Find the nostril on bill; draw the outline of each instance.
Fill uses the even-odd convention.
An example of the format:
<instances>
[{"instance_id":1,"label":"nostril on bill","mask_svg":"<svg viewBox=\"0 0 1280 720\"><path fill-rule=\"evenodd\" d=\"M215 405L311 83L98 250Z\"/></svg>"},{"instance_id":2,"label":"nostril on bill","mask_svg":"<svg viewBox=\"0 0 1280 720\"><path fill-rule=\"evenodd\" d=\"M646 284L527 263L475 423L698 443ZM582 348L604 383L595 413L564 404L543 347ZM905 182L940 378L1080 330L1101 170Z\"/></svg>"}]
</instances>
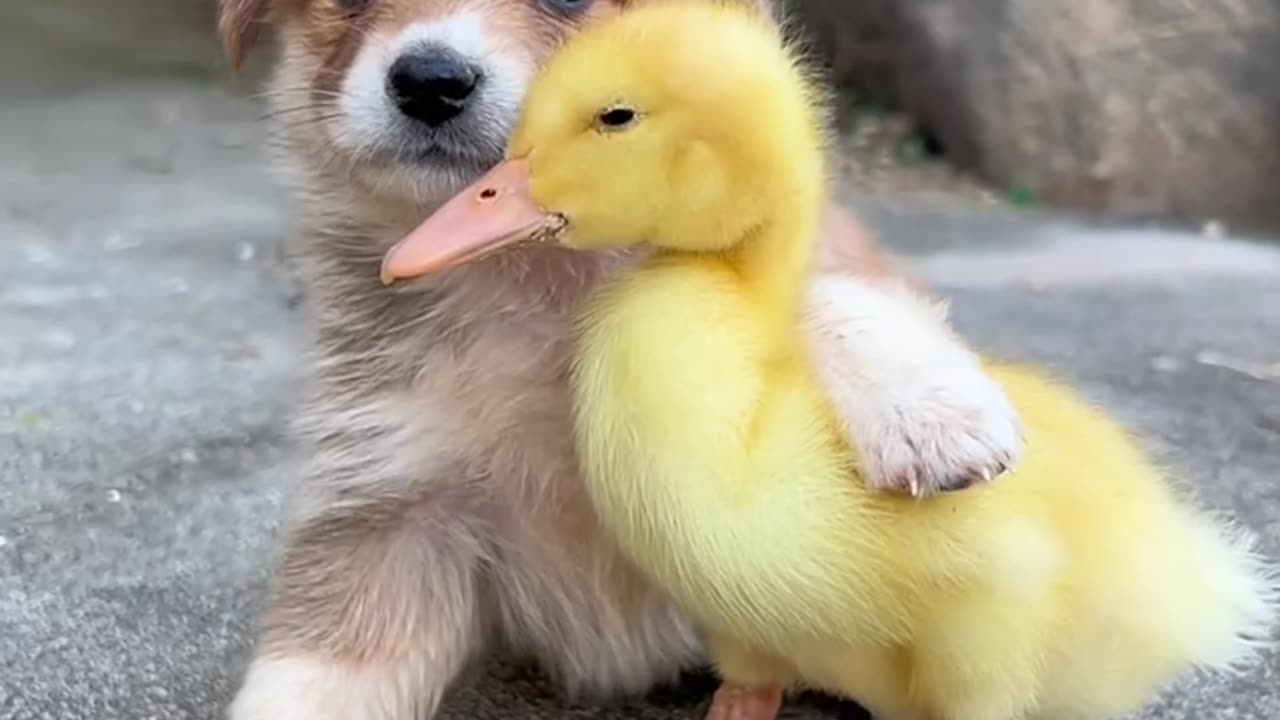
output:
<instances>
[{"instance_id":1,"label":"nostril on bill","mask_svg":"<svg viewBox=\"0 0 1280 720\"><path fill-rule=\"evenodd\" d=\"M433 127L441 125L461 114L482 79L479 69L459 54L446 48L430 47L404 53L394 61L387 74L387 92L403 114Z\"/></svg>"}]
</instances>

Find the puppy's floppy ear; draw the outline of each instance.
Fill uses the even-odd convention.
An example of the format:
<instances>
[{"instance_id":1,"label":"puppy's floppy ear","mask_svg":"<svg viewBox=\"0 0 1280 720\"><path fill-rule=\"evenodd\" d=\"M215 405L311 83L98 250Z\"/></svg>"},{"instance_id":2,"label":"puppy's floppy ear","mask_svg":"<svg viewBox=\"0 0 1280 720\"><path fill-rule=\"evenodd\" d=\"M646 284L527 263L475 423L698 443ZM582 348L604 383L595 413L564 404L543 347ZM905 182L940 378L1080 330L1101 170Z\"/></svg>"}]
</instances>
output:
<instances>
[{"instance_id":1,"label":"puppy's floppy ear","mask_svg":"<svg viewBox=\"0 0 1280 720\"><path fill-rule=\"evenodd\" d=\"M225 51L234 69L239 70L257 38L261 23L265 21L270 5L270 0L219 0L219 11L218 28Z\"/></svg>"}]
</instances>

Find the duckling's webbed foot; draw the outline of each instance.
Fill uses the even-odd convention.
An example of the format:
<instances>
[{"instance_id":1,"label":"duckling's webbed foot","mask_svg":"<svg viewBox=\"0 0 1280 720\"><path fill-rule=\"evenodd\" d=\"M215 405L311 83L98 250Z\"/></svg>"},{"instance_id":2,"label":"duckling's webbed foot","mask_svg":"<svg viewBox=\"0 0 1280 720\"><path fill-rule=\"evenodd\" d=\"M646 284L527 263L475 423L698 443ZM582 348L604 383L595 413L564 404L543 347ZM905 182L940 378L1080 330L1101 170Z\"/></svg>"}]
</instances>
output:
<instances>
[{"instance_id":1,"label":"duckling's webbed foot","mask_svg":"<svg viewBox=\"0 0 1280 720\"><path fill-rule=\"evenodd\" d=\"M1022 445L1021 421L1000 385L985 372L975 355L949 328L942 310L904 287L878 285L848 277L828 275L815 279L811 288L807 316L815 369L850 444L856 449L864 481L874 489L920 497L960 490L992 480L1016 464Z\"/></svg>"},{"instance_id":2,"label":"duckling's webbed foot","mask_svg":"<svg viewBox=\"0 0 1280 720\"><path fill-rule=\"evenodd\" d=\"M719 687L714 696L705 720L775 720L782 703L783 690L781 685L747 686L726 682Z\"/></svg>"}]
</instances>

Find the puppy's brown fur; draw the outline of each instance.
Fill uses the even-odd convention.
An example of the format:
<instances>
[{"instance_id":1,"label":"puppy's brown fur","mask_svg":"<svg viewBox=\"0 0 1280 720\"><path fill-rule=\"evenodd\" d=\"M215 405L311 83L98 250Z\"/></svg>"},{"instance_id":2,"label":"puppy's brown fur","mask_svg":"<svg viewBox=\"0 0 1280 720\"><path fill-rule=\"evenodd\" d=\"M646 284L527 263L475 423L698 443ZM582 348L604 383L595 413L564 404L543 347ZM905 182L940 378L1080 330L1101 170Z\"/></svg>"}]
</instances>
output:
<instances>
[{"instance_id":1,"label":"puppy's brown fur","mask_svg":"<svg viewBox=\"0 0 1280 720\"><path fill-rule=\"evenodd\" d=\"M252 46L258 26L269 23L279 29L282 49L272 90L280 126L278 159L299 203L296 252L305 290L311 334L307 399L299 411L298 432L308 451L304 471L293 493L290 529L253 665L230 713L235 720L412 720L430 715L464 664L494 640L539 660L569 692L606 693L643 691L699 659L699 642L682 615L622 558L598 526L582 489L571 448L566 380L572 312L587 291L628 259L621 255L586 257L547 247L508 253L432 280L386 289L377 280L381 253L474 173L442 167L423 171L429 181L384 156L344 148L340 123L343 81L361 48L407 25L465 11L482 18L489 43L534 66L575 26L644 0L599 0L574 21L547 11L538 0L223 0L220 26L230 55L237 66ZM819 270L889 278L897 271L856 221L832 206ZM949 407L959 435L975 441L977 465L1007 461L985 445L987 417ZM858 388L893 385L898 375L869 365ZM939 319L928 317L930 331L946 333ZM905 439L903 447L934 446ZM996 401L991 414L1007 420Z\"/></svg>"}]
</instances>

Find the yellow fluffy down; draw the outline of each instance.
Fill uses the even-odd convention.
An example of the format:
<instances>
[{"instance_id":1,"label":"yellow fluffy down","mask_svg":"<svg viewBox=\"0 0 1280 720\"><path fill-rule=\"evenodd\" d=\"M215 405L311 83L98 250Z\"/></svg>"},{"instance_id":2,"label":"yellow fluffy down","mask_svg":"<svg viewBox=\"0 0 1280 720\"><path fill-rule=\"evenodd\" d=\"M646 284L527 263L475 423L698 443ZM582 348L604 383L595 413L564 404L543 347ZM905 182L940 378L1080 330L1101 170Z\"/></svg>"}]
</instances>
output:
<instances>
[{"instance_id":1,"label":"yellow fluffy down","mask_svg":"<svg viewBox=\"0 0 1280 720\"><path fill-rule=\"evenodd\" d=\"M802 358L794 356L763 371L752 349L761 346L753 312L732 273L705 261L643 269L602 296L586 327L578 381L580 442L593 500L627 553L692 612L710 637L713 655L728 680L801 684L850 695L887 717L1007 720L1034 710L1037 718L1103 718L1133 709L1161 685L1194 666L1225 668L1248 657L1253 646L1266 638L1275 613L1275 586L1244 531L1218 524L1177 494L1122 429L1071 393L1028 367L992 364L988 370L1004 384L1025 422L1026 448L1017 471L987 486L919 502L866 490Z\"/></svg>"}]
</instances>

